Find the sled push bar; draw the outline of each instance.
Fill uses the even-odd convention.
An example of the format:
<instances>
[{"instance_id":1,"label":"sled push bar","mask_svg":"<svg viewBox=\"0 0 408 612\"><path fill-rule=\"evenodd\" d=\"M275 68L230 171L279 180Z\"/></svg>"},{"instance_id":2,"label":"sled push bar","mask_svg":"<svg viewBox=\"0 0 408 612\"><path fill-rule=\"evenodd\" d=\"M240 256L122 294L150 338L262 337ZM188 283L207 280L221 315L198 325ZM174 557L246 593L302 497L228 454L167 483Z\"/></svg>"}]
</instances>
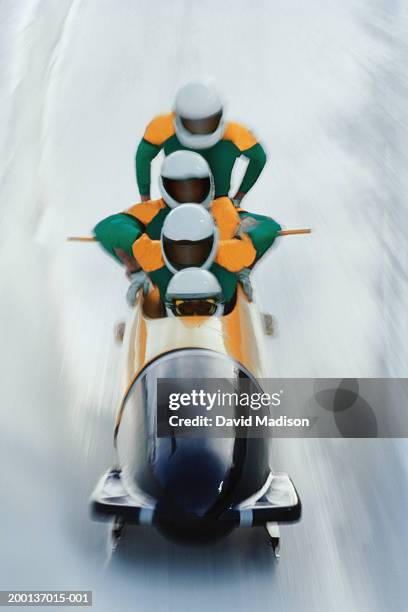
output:
<instances>
[{"instance_id":1,"label":"sled push bar","mask_svg":"<svg viewBox=\"0 0 408 612\"><path fill-rule=\"evenodd\" d=\"M311 228L305 228L301 229L294 229L282 230L277 233L278 236L296 235L303 234L309 234L312 232ZM69 236L66 241L83 242L97 242L97 239L93 236Z\"/></svg>"}]
</instances>

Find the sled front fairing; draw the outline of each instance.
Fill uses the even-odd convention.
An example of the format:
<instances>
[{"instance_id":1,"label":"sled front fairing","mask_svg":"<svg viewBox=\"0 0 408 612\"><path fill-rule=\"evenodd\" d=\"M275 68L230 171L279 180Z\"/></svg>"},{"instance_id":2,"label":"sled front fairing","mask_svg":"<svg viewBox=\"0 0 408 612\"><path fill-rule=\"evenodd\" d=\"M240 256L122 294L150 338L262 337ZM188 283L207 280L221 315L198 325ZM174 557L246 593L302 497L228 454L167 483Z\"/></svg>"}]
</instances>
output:
<instances>
[{"instance_id":1,"label":"sled front fairing","mask_svg":"<svg viewBox=\"0 0 408 612\"><path fill-rule=\"evenodd\" d=\"M91 498L91 504L95 517L117 517L128 523L153 524L162 527L167 524L178 525L198 531L213 530L227 532L236 526L267 525L278 522L293 522L300 518L301 504L293 484L286 474L272 474L269 464L269 440L262 438L238 437L223 438L206 436L198 438L170 436L161 438L157 437L157 379L171 379L184 392L182 379L222 379L230 381L237 390L244 379L259 390L257 379L263 376L262 330L257 309L239 289L235 306L228 315L221 317L161 317L140 297L127 322L124 341L126 382L127 388L119 410L115 431L115 441L118 457L118 469L109 470L99 482Z\"/></svg>"},{"instance_id":2,"label":"sled front fairing","mask_svg":"<svg viewBox=\"0 0 408 612\"><path fill-rule=\"evenodd\" d=\"M158 438L156 430L157 398L157 379L195 379L199 371L201 378L223 378L234 381L237 390L243 379L249 380L259 390L258 384L244 367L229 357L206 349L181 349L166 354L150 363L140 374L128 393L123 407L116 439L120 470L108 472L100 482L93 496L93 507L97 514L121 516L128 522L152 522L169 519L182 522L201 520L212 521L226 521L234 525L263 524L270 521L294 521L300 517L300 503L291 481L284 475L272 475L270 471L267 440L250 438L216 438L208 437L194 438L174 437Z\"/></svg>"}]
</instances>

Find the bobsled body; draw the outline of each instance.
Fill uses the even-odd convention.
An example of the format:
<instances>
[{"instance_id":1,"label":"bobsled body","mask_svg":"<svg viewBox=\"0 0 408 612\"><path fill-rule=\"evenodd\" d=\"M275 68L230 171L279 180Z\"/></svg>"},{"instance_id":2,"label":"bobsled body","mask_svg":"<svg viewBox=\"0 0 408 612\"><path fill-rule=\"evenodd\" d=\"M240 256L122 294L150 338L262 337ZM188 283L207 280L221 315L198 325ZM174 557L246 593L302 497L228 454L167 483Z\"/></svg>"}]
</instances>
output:
<instances>
[{"instance_id":1,"label":"bobsled body","mask_svg":"<svg viewBox=\"0 0 408 612\"><path fill-rule=\"evenodd\" d=\"M247 526L296 521L300 518L301 505L294 486L287 475L272 473L269 462L268 439L244 437L234 438L204 437L198 438L171 436L161 438L157 437L157 379L170 379L180 386L180 393L184 390L182 379L209 379L220 378L232 380L238 389L243 379L258 387L257 379L263 376L263 332L259 314L255 305L249 302L239 289L235 306L228 315L221 317L161 317L151 298L139 299L127 322L124 340L126 389L118 413L115 431L115 441L118 457L118 467L107 472L100 481L90 501L96 516L118 517L129 523L154 524L169 536L200 540L221 536L237 526Z\"/></svg>"}]
</instances>

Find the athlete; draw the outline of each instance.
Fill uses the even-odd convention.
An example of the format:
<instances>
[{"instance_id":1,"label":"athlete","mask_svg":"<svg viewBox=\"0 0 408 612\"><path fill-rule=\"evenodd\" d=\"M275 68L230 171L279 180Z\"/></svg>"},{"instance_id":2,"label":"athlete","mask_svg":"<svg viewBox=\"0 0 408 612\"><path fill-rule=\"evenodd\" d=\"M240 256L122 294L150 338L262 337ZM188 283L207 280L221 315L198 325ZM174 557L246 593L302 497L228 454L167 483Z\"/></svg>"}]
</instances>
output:
<instances>
[{"instance_id":1,"label":"athlete","mask_svg":"<svg viewBox=\"0 0 408 612\"><path fill-rule=\"evenodd\" d=\"M256 258L256 251L249 237L245 234L240 238L220 239L218 230L210 213L200 205L194 204L187 204L173 209L164 222L160 240L152 240L145 235L146 239L145 243L138 242L133 248L133 253L137 261L154 285L158 287L162 302L165 304L168 286L174 275L181 270L195 267L210 271L217 279L221 287L224 302L228 303L234 298L238 279L236 273L252 265Z\"/></svg>"},{"instance_id":2,"label":"athlete","mask_svg":"<svg viewBox=\"0 0 408 612\"><path fill-rule=\"evenodd\" d=\"M163 225L171 210L187 203L200 204L202 208L210 210L217 228L220 241L229 241L229 248L238 251L243 248L243 242L254 249L255 257L238 266L230 261L227 269L237 272L240 280L250 299L252 295L249 277L250 269L271 246L280 228L278 224L270 218L235 208L228 197L212 199L214 191L212 175L208 165L202 157L194 152L180 151L172 154L164 160L159 183L162 195L161 199L135 205L126 212L113 215L99 222L94 230L96 238L109 253L126 266L128 273L132 275L132 283L128 293L128 299L131 303L141 285L147 290L148 280L143 271L151 273L161 268L162 258L160 243ZM241 243L240 248L235 247L237 240ZM195 231L191 224L190 231ZM232 286L234 291L235 280Z\"/></svg>"},{"instance_id":3,"label":"athlete","mask_svg":"<svg viewBox=\"0 0 408 612\"><path fill-rule=\"evenodd\" d=\"M202 268L194 267L189 267L176 272L168 284L165 299L165 308L167 316L222 316L225 312L225 306L224 297L221 286L216 277L210 272Z\"/></svg>"},{"instance_id":4,"label":"athlete","mask_svg":"<svg viewBox=\"0 0 408 612\"><path fill-rule=\"evenodd\" d=\"M150 201L151 173L151 162L162 149L165 156L175 151L187 149L198 152L207 160L214 178L215 198L229 196L232 171L237 158L244 156L248 161L247 169L237 192L232 199L236 207L256 182L266 162L266 155L262 146L247 128L237 123L225 121L222 104L217 94L212 88L201 83L190 83L178 91L173 112L155 117L148 125L136 153L136 173L138 186L142 201Z\"/></svg>"}]
</instances>

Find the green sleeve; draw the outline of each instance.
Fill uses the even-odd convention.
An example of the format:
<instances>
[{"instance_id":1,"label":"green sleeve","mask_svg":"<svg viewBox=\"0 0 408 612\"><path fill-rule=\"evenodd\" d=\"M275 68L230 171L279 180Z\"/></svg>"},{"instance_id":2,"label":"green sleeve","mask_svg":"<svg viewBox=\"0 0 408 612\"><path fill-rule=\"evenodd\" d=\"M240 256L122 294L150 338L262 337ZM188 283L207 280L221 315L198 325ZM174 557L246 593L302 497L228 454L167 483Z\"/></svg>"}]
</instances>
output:
<instances>
[{"instance_id":1,"label":"green sleeve","mask_svg":"<svg viewBox=\"0 0 408 612\"><path fill-rule=\"evenodd\" d=\"M221 286L223 295L225 302L229 302L233 297L235 293L237 285L237 278L235 273L231 272L218 264L214 263L209 270L215 275Z\"/></svg>"},{"instance_id":2,"label":"green sleeve","mask_svg":"<svg viewBox=\"0 0 408 612\"><path fill-rule=\"evenodd\" d=\"M143 138L140 142L137 150L135 160L137 184L139 189L140 195L150 195L151 171L151 163L160 151L162 147L152 144Z\"/></svg>"},{"instance_id":3,"label":"green sleeve","mask_svg":"<svg viewBox=\"0 0 408 612\"><path fill-rule=\"evenodd\" d=\"M266 161L266 154L261 145L258 143L252 147L242 152L242 155L249 159L249 163L241 184L238 191L246 193L252 188L261 173Z\"/></svg>"},{"instance_id":4,"label":"green sleeve","mask_svg":"<svg viewBox=\"0 0 408 612\"><path fill-rule=\"evenodd\" d=\"M153 283L153 284L157 286L159 290L161 300L164 304L167 288L167 287L173 275L168 268L165 266L157 270L149 272L148 275Z\"/></svg>"},{"instance_id":5,"label":"green sleeve","mask_svg":"<svg viewBox=\"0 0 408 612\"><path fill-rule=\"evenodd\" d=\"M140 237L144 230L143 225L135 218L124 213L120 213L107 217L97 224L94 229L94 235L104 249L118 261L122 263L121 259L115 254L115 249L121 249L130 255L133 255L132 246L135 241Z\"/></svg>"},{"instance_id":6,"label":"green sleeve","mask_svg":"<svg viewBox=\"0 0 408 612\"><path fill-rule=\"evenodd\" d=\"M268 216L243 211L238 214L242 220L247 216L259 222L252 227L249 228L246 233L249 235L257 253L256 258L256 263L272 245L278 233L282 228L278 223Z\"/></svg>"}]
</instances>

